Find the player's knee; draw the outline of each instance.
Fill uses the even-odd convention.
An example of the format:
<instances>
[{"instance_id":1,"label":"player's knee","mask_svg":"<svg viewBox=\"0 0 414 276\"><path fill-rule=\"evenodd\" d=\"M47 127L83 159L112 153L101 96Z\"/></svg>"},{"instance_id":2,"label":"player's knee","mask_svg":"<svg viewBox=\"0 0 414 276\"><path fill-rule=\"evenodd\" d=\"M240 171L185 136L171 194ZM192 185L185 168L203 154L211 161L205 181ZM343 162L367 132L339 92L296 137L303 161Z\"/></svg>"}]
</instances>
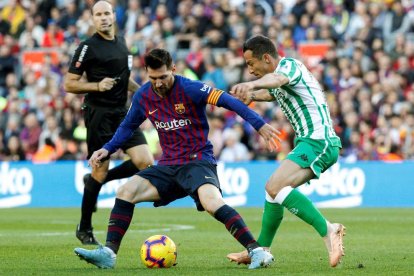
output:
<instances>
[{"instance_id":1,"label":"player's knee","mask_svg":"<svg viewBox=\"0 0 414 276\"><path fill-rule=\"evenodd\" d=\"M210 205L205 205L207 206L203 206L204 210L210 214L210 215L214 216L214 214L217 209L213 207Z\"/></svg>"},{"instance_id":2,"label":"player's knee","mask_svg":"<svg viewBox=\"0 0 414 276\"><path fill-rule=\"evenodd\" d=\"M127 185L123 185L121 186L117 189L117 193L116 194L117 198L125 199L131 197L129 196L130 194L130 189L127 189L129 188L125 186Z\"/></svg>"},{"instance_id":3,"label":"player's knee","mask_svg":"<svg viewBox=\"0 0 414 276\"><path fill-rule=\"evenodd\" d=\"M107 175L107 172L92 172L92 176L97 182L102 183L104 182Z\"/></svg>"},{"instance_id":4,"label":"player's knee","mask_svg":"<svg viewBox=\"0 0 414 276\"><path fill-rule=\"evenodd\" d=\"M266 183L265 189L268 194L273 198L275 198L280 191L283 187L287 186L288 185L280 182L270 182L270 181Z\"/></svg>"},{"instance_id":5,"label":"player's knee","mask_svg":"<svg viewBox=\"0 0 414 276\"><path fill-rule=\"evenodd\" d=\"M224 201L215 199L203 200L200 199L200 200L205 211L209 213L209 214L214 216L215 212L221 207L225 204Z\"/></svg>"},{"instance_id":6,"label":"player's knee","mask_svg":"<svg viewBox=\"0 0 414 276\"><path fill-rule=\"evenodd\" d=\"M276 197L277 193L277 191L276 191L273 189L272 189L266 185L265 189L267 193L267 195L268 193L270 197L274 199Z\"/></svg>"},{"instance_id":7,"label":"player's knee","mask_svg":"<svg viewBox=\"0 0 414 276\"><path fill-rule=\"evenodd\" d=\"M121 199L131 202L134 200L136 193L137 195L138 190L137 190L139 186L136 182L137 180L133 178L131 178L128 182L118 188L116 196Z\"/></svg>"}]
</instances>

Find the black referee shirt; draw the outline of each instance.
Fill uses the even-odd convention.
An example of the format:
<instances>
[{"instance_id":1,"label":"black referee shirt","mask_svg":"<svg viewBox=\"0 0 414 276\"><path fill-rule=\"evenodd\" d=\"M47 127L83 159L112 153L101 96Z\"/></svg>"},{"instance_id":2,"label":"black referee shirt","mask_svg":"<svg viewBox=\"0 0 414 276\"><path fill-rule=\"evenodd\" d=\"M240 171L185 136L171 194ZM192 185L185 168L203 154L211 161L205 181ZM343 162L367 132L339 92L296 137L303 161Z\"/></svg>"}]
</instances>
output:
<instances>
[{"instance_id":1,"label":"black referee shirt","mask_svg":"<svg viewBox=\"0 0 414 276\"><path fill-rule=\"evenodd\" d=\"M85 98L85 103L97 106L117 107L121 106L125 106L128 94L128 83L132 66L132 58L126 46L125 39L120 36L115 36L115 39L111 41L105 39L97 33L81 43L75 51L68 71L73 74L82 75L85 71L88 82L98 82L107 77L114 78L119 77L120 79L111 90L104 92L100 92L88 93Z\"/></svg>"}]
</instances>

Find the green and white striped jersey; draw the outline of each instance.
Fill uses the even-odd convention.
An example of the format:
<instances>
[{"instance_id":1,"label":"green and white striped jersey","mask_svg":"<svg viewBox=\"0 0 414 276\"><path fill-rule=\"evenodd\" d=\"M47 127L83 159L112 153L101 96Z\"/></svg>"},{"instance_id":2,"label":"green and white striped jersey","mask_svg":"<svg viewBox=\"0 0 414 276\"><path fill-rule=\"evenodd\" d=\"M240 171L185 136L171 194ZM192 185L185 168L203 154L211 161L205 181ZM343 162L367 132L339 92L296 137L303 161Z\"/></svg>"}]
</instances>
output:
<instances>
[{"instance_id":1,"label":"green and white striped jersey","mask_svg":"<svg viewBox=\"0 0 414 276\"><path fill-rule=\"evenodd\" d=\"M290 122L296 134L297 138L323 139L328 141L332 145L341 146L341 143L333 128L325 96L321 86L304 64L297 60L292 58L282 58L279 63L274 73L284 75L289 79L289 83L279 88L269 89L269 93L275 97L283 112Z\"/></svg>"}]
</instances>

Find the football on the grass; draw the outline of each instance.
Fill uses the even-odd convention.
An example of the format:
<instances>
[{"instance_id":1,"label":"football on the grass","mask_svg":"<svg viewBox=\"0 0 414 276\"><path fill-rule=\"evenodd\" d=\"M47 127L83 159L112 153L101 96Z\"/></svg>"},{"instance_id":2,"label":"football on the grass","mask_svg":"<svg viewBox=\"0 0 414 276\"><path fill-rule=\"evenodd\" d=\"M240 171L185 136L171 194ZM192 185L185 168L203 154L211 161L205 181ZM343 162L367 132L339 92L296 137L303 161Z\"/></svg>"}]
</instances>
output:
<instances>
[{"instance_id":1,"label":"football on the grass","mask_svg":"<svg viewBox=\"0 0 414 276\"><path fill-rule=\"evenodd\" d=\"M165 235L153 235L146 240L141 247L141 260L146 267L151 268L168 268L176 264L177 253L177 249L175 244L172 239Z\"/></svg>"}]
</instances>

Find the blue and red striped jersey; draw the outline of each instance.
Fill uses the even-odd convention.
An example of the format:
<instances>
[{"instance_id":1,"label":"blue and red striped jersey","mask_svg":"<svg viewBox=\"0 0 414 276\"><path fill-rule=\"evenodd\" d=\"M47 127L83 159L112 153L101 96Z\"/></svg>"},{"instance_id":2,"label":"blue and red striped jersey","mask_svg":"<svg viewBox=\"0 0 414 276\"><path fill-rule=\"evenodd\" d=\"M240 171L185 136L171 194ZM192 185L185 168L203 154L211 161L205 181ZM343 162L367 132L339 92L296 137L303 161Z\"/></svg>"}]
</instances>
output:
<instances>
[{"instance_id":1,"label":"blue and red striped jersey","mask_svg":"<svg viewBox=\"0 0 414 276\"><path fill-rule=\"evenodd\" d=\"M131 136L133 132L147 118L152 122L158 133L163 154L157 164L162 165L175 165L184 164L194 160L206 160L215 164L216 160L213 151L213 147L208 138L209 127L206 112L206 105L210 104L224 107L235 112L250 123L258 131L265 123L261 117L237 99L221 90L212 87L199 81L194 81L175 74L175 80L170 94L166 97L161 97L154 92L150 82L145 83L135 94L128 113L111 140L103 146L111 153L115 152Z\"/></svg>"}]
</instances>

